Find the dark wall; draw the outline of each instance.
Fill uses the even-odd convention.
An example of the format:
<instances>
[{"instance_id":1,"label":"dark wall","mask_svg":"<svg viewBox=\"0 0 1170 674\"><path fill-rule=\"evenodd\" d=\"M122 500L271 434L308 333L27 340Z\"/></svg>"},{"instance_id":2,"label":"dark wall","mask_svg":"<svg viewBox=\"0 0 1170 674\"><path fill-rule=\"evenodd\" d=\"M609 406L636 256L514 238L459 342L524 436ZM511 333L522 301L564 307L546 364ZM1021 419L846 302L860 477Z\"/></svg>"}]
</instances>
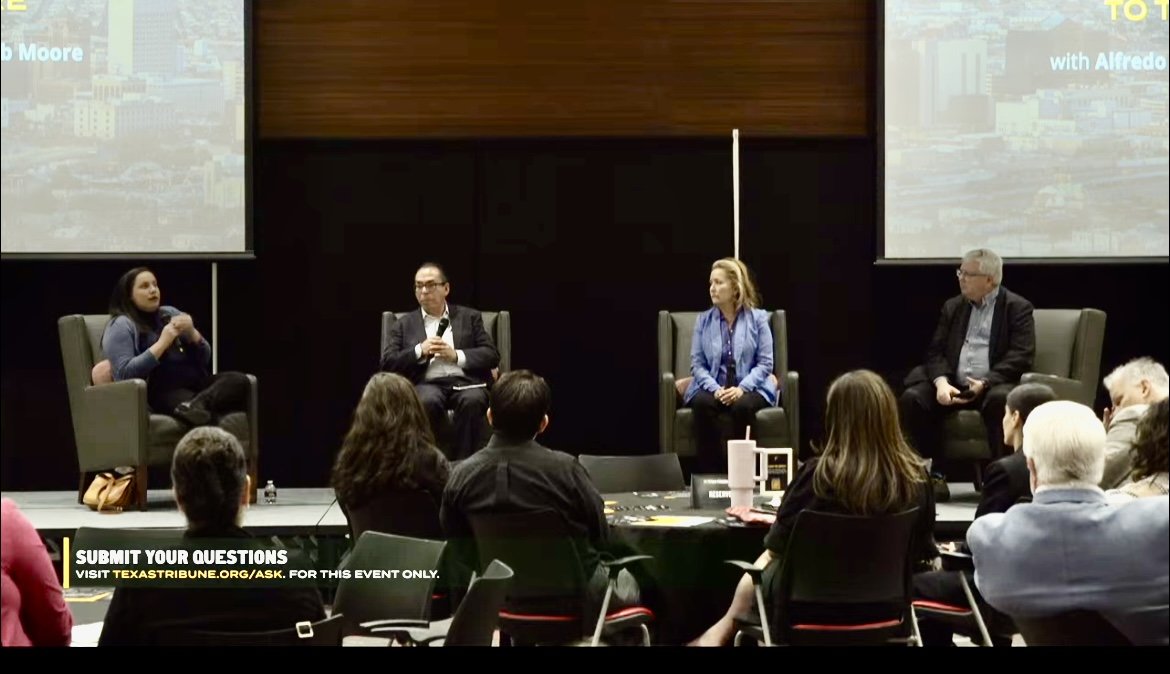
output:
<instances>
[{"instance_id":1,"label":"dark wall","mask_svg":"<svg viewBox=\"0 0 1170 674\"><path fill-rule=\"evenodd\" d=\"M261 380L261 477L288 486L322 486L354 402L378 361L380 311L413 307L412 273L421 259L443 261L452 279L451 301L513 312L514 364L544 374L553 386L554 408L547 444L573 452L654 452L656 439L655 316L660 308L699 310L707 305L706 280L711 260L732 253L731 175L727 140L530 140L472 142L264 141L258 143L256 197L257 260L220 263L220 367L254 372ZM763 140L742 139L742 255L759 277L766 306L790 311L790 365L801 373L804 441L818 437L825 388L834 376L853 367L870 367L896 380L921 356L943 300L957 290L950 266L875 267L874 143L868 139ZM115 279L130 263L3 261L3 355L3 489L71 489L76 483L76 463L56 329L58 315L103 311ZM1160 299L1167 284L1168 265L1021 266L1007 263L1005 284L1042 307L1097 307L1109 312L1103 370L1138 354L1167 361L1167 316ZM155 263L166 301L186 309L203 325L210 311L209 263Z\"/></svg>"}]
</instances>

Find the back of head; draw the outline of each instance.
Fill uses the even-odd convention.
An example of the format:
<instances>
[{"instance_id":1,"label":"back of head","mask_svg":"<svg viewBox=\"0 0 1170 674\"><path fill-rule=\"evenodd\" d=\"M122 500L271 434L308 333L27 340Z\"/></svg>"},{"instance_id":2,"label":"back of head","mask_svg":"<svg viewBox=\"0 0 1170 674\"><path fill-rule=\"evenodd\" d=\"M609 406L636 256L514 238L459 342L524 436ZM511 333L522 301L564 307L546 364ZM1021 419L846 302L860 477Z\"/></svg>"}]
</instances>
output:
<instances>
[{"instance_id":1,"label":"back of head","mask_svg":"<svg viewBox=\"0 0 1170 674\"><path fill-rule=\"evenodd\" d=\"M1072 401L1052 401L1041 405L1032 411L1023 427L1023 452L1034 466L1037 486L1073 488L1087 488L1095 486L1100 482L1104 469L1106 432L1103 425L1089 407Z\"/></svg>"},{"instance_id":2,"label":"back of head","mask_svg":"<svg viewBox=\"0 0 1170 674\"><path fill-rule=\"evenodd\" d=\"M1008 395L1005 403L1008 409L1019 414L1021 424L1025 423L1032 411L1042 404L1056 400L1056 395L1052 388L1044 384L1033 383L1019 385L1013 388Z\"/></svg>"},{"instance_id":3,"label":"back of head","mask_svg":"<svg viewBox=\"0 0 1170 674\"><path fill-rule=\"evenodd\" d=\"M551 392L547 383L543 378L528 370L514 370L503 375L492 389L490 408L493 429L505 439L516 442L526 441L534 438L541 429L541 424L551 405Z\"/></svg>"},{"instance_id":4,"label":"back of head","mask_svg":"<svg viewBox=\"0 0 1170 674\"><path fill-rule=\"evenodd\" d=\"M869 370L857 370L838 377L829 388L826 412L826 441L814 480L814 487L818 496L833 499L855 514L875 514L904 511L916 503L926 477L921 459L906 443L899 425L898 407L893 392L881 377Z\"/></svg>"},{"instance_id":5,"label":"back of head","mask_svg":"<svg viewBox=\"0 0 1170 674\"><path fill-rule=\"evenodd\" d=\"M408 380L397 374L381 372L371 377L354 412L353 422L344 440L334 466L332 482L340 502L349 507L359 507L378 494L393 489L410 489L418 487L417 470L422 454L432 452L435 442L428 418L414 387Z\"/></svg>"},{"instance_id":6,"label":"back of head","mask_svg":"<svg viewBox=\"0 0 1170 674\"><path fill-rule=\"evenodd\" d=\"M718 269L725 272L737 291L737 308L755 309L761 307L761 297L752 275L746 264L737 258L729 257L715 261L712 266L712 270Z\"/></svg>"},{"instance_id":7,"label":"back of head","mask_svg":"<svg viewBox=\"0 0 1170 674\"><path fill-rule=\"evenodd\" d=\"M1170 441L1168 441L1168 425L1170 425L1170 399L1164 398L1150 406L1138 422L1133 447L1133 479L1141 479L1170 471Z\"/></svg>"},{"instance_id":8,"label":"back of head","mask_svg":"<svg viewBox=\"0 0 1170 674\"><path fill-rule=\"evenodd\" d=\"M188 529L193 531L220 530L236 525L247 483L247 461L239 441L229 433L218 427L207 426L196 428L187 433L177 446L172 461L171 474L176 498L188 521Z\"/></svg>"}]
</instances>

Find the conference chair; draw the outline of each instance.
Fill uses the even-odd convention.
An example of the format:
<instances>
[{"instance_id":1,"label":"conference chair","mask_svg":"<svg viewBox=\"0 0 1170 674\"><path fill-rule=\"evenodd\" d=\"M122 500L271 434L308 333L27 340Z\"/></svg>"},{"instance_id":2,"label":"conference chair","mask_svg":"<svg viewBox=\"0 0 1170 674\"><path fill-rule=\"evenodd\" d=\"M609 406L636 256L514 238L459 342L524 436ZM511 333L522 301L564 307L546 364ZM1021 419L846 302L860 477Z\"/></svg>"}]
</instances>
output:
<instances>
[{"instance_id":1,"label":"conference chair","mask_svg":"<svg viewBox=\"0 0 1170 674\"><path fill-rule=\"evenodd\" d=\"M441 640L444 646L472 646L491 647L499 618L499 614L514 576L512 569L498 560L493 560L486 568L484 575L475 579L451 620L445 625L420 621L389 620L372 622L362 625L376 635L389 635L413 645L426 646Z\"/></svg>"},{"instance_id":2,"label":"conference chair","mask_svg":"<svg viewBox=\"0 0 1170 674\"><path fill-rule=\"evenodd\" d=\"M154 413L148 406L146 380L132 379L114 382L100 344L110 315L64 315L58 320L59 336L67 386L80 474L78 492L79 504L88 485L89 474L121 466L135 466L136 504L140 510L147 510L148 469L152 466L170 466L175 447L190 428L170 415ZM258 383L254 376L248 375L250 389L246 411L226 414L217 423L237 438L244 449L253 486L249 500L255 503L258 472Z\"/></svg>"},{"instance_id":3,"label":"conference chair","mask_svg":"<svg viewBox=\"0 0 1170 674\"><path fill-rule=\"evenodd\" d=\"M337 612L330 617L316 622L302 621L290 628L262 631L230 631L198 628L187 626L162 626L153 630L154 636L153 646L208 647L257 647L320 646L337 647L342 645L344 617Z\"/></svg>"},{"instance_id":4,"label":"conference chair","mask_svg":"<svg viewBox=\"0 0 1170 674\"><path fill-rule=\"evenodd\" d=\"M1036 351L1032 370L1022 376L1021 383L1041 383L1050 386L1060 400L1072 400L1092 407L1096 397L1107 314L1095 308L1078 309L1038 309L1034 311ZM945 416L942 433L942 455L949 464L957 462L973 462L975 467L975 489L982 488L982 468L984 464L999 457L992 456L983 419L978 409L964 409Z\"/></svg>"},{"instance_id":5,"label":"conference chair","mask_svg":"<svg viewBox=\"0 0 1170 674\"><path fill-rule=\"evenodd\" d=\"M499 366L492 371L494 380L512 369L511 345L512 341L510 311L491 312L482 310L481 315L485 330L492 339L500 356ZM393 312L387 311L382 313L382 327L379 357L386 350L394 324L401 318L411 312ZM450 435L453 431L453 410L449 409L447 415L448 423L438 432L441 437L436 440L444 447L450 445ZM491 434L485 417L481 422L484 426L483 438L490 438Z\"/></svg>"},{"instance_id":6,"label":"conference chair","mask_svg":"<svg viewBox=\"0 0 1170 674\"><path fill-rule=\"evenodd\" d=\"M681 407L682 396L690 382L690 353L694 328L699 312L676 312L660 311L658 315L659 427L660 453L672 452L681 456L694 456L697 451L692 409ZM787 324L785 310L776 310L769 315L774 347L774 374L780 393L778 405L758 411L752 429L752 436L760 447L790 447L797 451L799 446L799 400L797 371L788 370ZM729 426L725 435L731 435Z\"/></svg>"},{"instance_id":7,"label":"conference chair","mask_svg":"<svg viewBox=\"0 0 1170 674\"><path fill-rule=\"evenodd\" d=\"M1023 617L1015 614L1012 618L1028 646L1132 646L1130 640L1098 612L1085 610L1076 610L1054 615L1042 617Z\"/></svg>"},{"instance_id":8,"label":"conference chair","mask_svg":"<svg viewBox=\"0 0 1170 674\"><path fill-rule=\"evenodd\" d=\"M676 491L686 489L686 484L678 455L673 453L627 456L578 455L578 460L588 473L596 489L602 493L618 493L638 491Z\"/></svg>"},{"instance_id":9,"label":"conference chair","mask_svg":"<svg viewBox=\"0 0 1170 674\"><path fill-rule=\"evenodd\" d=\"M844 646L895 643L919 643L912 619L910 557L913 529L918 517L917 507L896 515L854 516L805 510L798 515L783 558L774 590L779 597L766 597L761 587L762 570L745 561L727 560L749 574L753 582L757 615L737 617L736 646L745 635L769 646L775 643L790 645ZM774 617L777 624L769 625L768 600L781 607Z\"/></svg>"},{"instance_id":10,"label":"conference chair","mask_svg":"<svg viewBox=\"0 0 1170 674\"><path fill-rule=\"evenodd\" d=\"M970 585L974 572L973 558L970 554L942 551L940 555L944 570L958 572L960 584L966 599L966 605L960 605L916 598L912 603L913 617L916 629L920 618L926 618L948 624L960 633L969 635L978 634L984 646L990 647L994 645L978 601ZM1003 635L1010 641L1010 635Z\"/></svg>"},{"instance_id":11,"label":"conference chair","mask_svg":"<svg viewBox=\"0 0 1170 674\"><path fill-rule=\"evenodd\" d=\"M345 615L343 630L344 636L364 633L363 623L387 619L429 620L435 578L356 578L357 571L395 570L436 571L447 542L412 538L368 530L358 540L351 553L341 565L341 569L350 572L350 577L339 580L332 611Z\"/></svg>"},{"instance_id":12,"label":"conference chair","mask_svg":"<svg viewBox=\"0 0 1170 674\"><path fill-rule=\"evenodd\" d=\"M591 633L591 645L597 646L603 638L610 639L627 630L640 629L643 645L651 645L647 624L653 620L653 613L645 607L636 606L610 611L609 606L619 572L633 563L651 558L645 555L636 555L601 563L609 575L608 586L599 607L588 595L588 579L578 551L578 542L561 516L548 508L534 511L472 515L470 519L481 564L486 567L496 558L515 570L515 577L500 616L501 644L569 644L578 642Z\"/></svg>"}]
</instances>

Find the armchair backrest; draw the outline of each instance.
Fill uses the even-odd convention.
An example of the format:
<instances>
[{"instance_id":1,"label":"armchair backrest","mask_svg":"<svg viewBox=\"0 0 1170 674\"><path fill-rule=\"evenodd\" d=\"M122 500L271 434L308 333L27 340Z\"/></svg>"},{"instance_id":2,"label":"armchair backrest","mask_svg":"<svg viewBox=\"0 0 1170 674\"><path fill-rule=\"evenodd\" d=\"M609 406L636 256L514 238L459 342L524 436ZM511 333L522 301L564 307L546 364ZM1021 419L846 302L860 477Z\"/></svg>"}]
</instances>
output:
<instances>
[{"instance_id":1,"label":"armchair backrest","mask_svg":"<svg viewBox=\"0 0 1170 674\"><path fill-rule=\"evenodd\" d=\"M1101 310L1086 308L1082 309L1035 309L1034 314L1036 337L1036 351L1032 371L1067 378L1080 383L1079 391L1074 400L1091 406L1099 381L1106 315Z\"/></svg>"},{"instance_id":2,"label":"armchair backrest","mask_svg":"<svg viewBox=\"0 0 1170 674\"><path fill-rule=\"evenodd\" d=\"M491 337L500 356L499 369L500 374L506 373L512 369L511 362L511 335L510 312L506 311L492 312L482 310L481 314L485 330ZM382 324L380 352L384 352L389 341L391 330L396 321L411 312L387 312L382 313Z\"/></svg>"},{"instance_id":3,"label":"armchair backrest","mask_svg":"<svg viewBox=\"0 0 1170 674\"><path fill-rule=\"evenodd\" d=\"M102 337L109 320L109 314L91 315L75 315L62 316L58 321L59 335L68 389L71 398L82 391L92 383L91 378L92 369L96 363L104 359L101 344Z\"/></svg>"},{"instance_id":4,"label":"armchair backrest","mask_svg":"<svg viewBox=\"0 0 1170 674\"><path fill-rule=\"evenodd\" d=\"M676 312L660 311L658 317L658 368L659 376L667 372L673 372L676 378L689 376L691 364L690 355L695 324L700 312ZM787 326L785 310L770 311L770 324L772 331L774 346L774 373L781 383L785 381L788 371Z\"/></svg>"}]
</instances>

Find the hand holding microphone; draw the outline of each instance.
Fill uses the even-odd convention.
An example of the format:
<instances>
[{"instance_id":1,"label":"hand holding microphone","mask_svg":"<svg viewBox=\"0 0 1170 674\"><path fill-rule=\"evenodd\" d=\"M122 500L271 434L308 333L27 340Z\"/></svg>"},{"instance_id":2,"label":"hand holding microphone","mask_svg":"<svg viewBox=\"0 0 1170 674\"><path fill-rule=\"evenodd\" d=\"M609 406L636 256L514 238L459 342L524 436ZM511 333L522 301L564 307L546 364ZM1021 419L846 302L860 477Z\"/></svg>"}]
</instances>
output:
<instances>
[{"instance_id":1,"label":"hand holding microphone","mask_svg":"<svg viewBox=\"0 0 1170 674\"><path fill-rule=\"evenodd\" d=\"M449 318L445 316L440 320L435 336L427 339L424 343L423 347L424 353L428 353L428 363L437 356L444 356L448 359L454 361L455 359L454 349L442 339L450 323Z\"/></svg>"}]
</instances>

